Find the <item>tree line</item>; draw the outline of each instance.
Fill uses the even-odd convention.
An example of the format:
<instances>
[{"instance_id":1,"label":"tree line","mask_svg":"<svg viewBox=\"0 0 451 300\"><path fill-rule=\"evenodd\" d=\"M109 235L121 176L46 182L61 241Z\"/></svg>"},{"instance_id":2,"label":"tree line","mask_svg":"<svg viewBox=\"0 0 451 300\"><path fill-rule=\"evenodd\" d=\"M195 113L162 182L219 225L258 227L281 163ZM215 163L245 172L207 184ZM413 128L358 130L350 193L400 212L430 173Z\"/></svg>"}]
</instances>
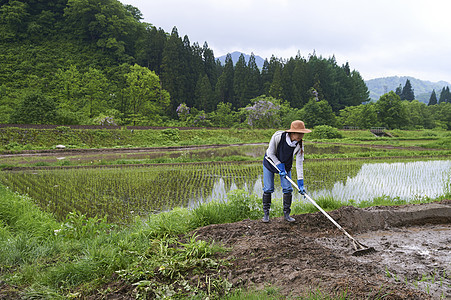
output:
<instances>
[{"instance_id":1,"label":"tree line","mask_svg":"<svg viewBox=\"0 0 451 300\"><path fill-rule=\"evenodd\" d=\"M448 86L444 87L443 87L440 93L439 98L437 98L437 95L434 88L431 94L428 102L428 106L434 105L442 103L451 103L451 95L450 90ZM414 90L411 83L409 79L407 79L405 84L402 88L401 84L396 88L395 93L399 96L401 100L406 100L410 101L415 100L415 95Z\"/></svg>"},{"instance_id":2,"label":"tree line","mask_svg":"<svg viewBox=\"0 0 451 300\"><path fill-rule=\"evenodd\" d=\"M241 56L235 65L228 54L223 66L215 57L207 42L200 46L197 42L191 43L187 35L181 37L175 26L170 34L150 23L142 22L142 14L137 7L123 4L116 0L0 0L0 49L2 62L0 66L0 123L90 124L111 123L122 125L136 125L245 126L259 127L286 126L293 118L303 118L311 126L322 124L337 126L367 126L384 123L381 119L356 125L340 116L346 113L372 111L368 90L359 72L350 68L349 63L339 66L334 57L324 58L314 52L303 58L300 53L288 60L272 56L259 70L253 53L248 62ZM421 125L427 128L442 124L434 119L430 123ZM404 122L394 122L402 126Z\"/></svg>"}]
</instances>

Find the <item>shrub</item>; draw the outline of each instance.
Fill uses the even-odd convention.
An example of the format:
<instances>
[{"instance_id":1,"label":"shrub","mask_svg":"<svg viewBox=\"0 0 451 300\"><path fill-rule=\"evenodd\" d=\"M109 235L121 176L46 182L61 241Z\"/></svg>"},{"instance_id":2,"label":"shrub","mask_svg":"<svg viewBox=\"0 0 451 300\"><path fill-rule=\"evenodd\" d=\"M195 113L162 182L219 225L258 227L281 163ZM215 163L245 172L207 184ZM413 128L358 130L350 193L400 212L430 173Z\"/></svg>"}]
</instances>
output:
<instances>
[{"instance_id":1,"label":"shrub","mask_svg":"<svg viewBox=\"0 0 451 300\"><path fill-rule=\"evenodd\" d=\"M311 138L316 139L326 139L343 138L342 134L336 128L326 125L320 125L315 127L310 136Z\"/></svg>"},{"instance_id":2,"label":"shrub","mask_svg":"<svg viewBox=\"0 0 451 300\"><path fill-rule=\"evenodd\" d=\"M164 140L170 140L176 142L180 140L180 138L179 129L175 128L166 128L168 129L164 129L159 132L160 138Z\"/></svg>"}]
</instances>

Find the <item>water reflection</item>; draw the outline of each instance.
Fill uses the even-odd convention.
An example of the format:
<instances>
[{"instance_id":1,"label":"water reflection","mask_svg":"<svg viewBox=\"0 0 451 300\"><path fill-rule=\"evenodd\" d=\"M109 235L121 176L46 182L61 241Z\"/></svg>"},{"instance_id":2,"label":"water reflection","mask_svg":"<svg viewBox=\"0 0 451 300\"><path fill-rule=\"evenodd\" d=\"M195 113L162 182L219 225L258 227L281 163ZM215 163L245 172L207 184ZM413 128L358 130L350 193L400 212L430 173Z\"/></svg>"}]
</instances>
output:
<instances>
[{"instance_id":1,"label":"water reflection","mask_svg":"<svg viewBox=\"0 0 451 300\"><path fill-rule=\"evenodd\" d=\"M329 197L343 201L353 200L357 202L368 200L383 196L398 197L404 200L422 199L426 197L435 198L450 190L451 160L439 160L437 161L397 162L389 163L366 163L359 161L323 161L319 163L310 162L305 164L306 185L309 195L314 198ZM261 174L254 177L245 177L227 178L228 184L221 178L216 179L209 195L204 197L190 199L190 206L194 205L199 202L208 202L214 200L226 200L227 193L238 188L243 189L250 194L261 196L263 183ZM282 198L282 189L277 175L275 181L275 191L272 198ZM301 195L294 193L294 199L300 199ZM259 172L254 169L252 173Z\"/></svg>"},{"instance_id":2,"label":"water reflection","mask_svg":"<svg viewBox=\"0 0 451 300\"><path fill-rule=\"evenodd\" d=\"M426 197L435 198L449 191L451 171L451 161L421 161L401 163L378 163L364 164L356 176L347 179L346 183L340 182L336 182L331 189L311 190L311 197L331 196L335 199L345 201L352 199L357 202L371 199L382 196L397 197L407 200L422 199Z\"/></svg>"},{"instance_id":3,"label":"water reflection","mask_svg":"<svg viewBox=\"0 0 451 300\"><path fill-rule=\"evenodd\" d=\"M15 191L26 193L47 210L63 218L71 211L77 210L90 216L110 215L114 219L128 219L132 210L133 216L168 210L178 206L192 207L198 204L218 200L227 201L227 194L233 190L242 189L248 193L262 197L262 162L250 162L246 163L217 163L162 165L147 167L108 168L94 169L64 169L4 172L0 173L0 182ZM451 191L451 160L425 160L412 162L406 161L379 162L358 160L306 160L304 164L304 172L307 191L312 198L331 197L338 200L347 201L352 199L358 202L372 199L383 196L398 197L404 200L409 200L427 197L434 198ZM282 198L280 179L276 175L274 199ZM294 201L301 199L299 193L294 193ZM296 169L291 173L296 175Z\"/></svg>"}]
</instances>

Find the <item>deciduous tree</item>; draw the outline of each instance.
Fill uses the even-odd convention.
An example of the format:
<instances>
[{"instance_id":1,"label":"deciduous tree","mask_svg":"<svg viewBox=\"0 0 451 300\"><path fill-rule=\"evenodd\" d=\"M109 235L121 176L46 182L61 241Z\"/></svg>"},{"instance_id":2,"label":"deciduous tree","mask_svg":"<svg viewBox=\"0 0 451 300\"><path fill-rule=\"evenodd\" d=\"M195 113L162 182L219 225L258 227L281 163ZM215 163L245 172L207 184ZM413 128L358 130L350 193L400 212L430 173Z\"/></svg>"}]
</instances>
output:
<instances>
[{"instance_id":1,"label":"deciduous tree","mask_svg":"<svg viewBox=\"0 0 451 300\"><path fill-rule=\"evenodd\" d=\"M161 88L159 77L152 71L136 64L130 68L130 72L125 75L127 84L125 92L129 100L131 109L130 113L132 117L133 124L136 125L136 122L144 118L148 124L155 120L157 120L162 113L168 108L170 100L168 92Z\"/></svg>"},{"instance_id":2,"label":"deciduous tree","mask_svg":"<svg viewBox=\"0 0 451 300\"><path fill-rule=\"evenodd\" d=\"M12 114L10 122L14 123L35 124L52 124L55 120L57 107L55 103L51 98L45 97L42 93L38 92L32 92L24 96L16 111Z\"/></svg>"},{"instance_id":3,"label":"deciduous tree","mask_svg":"<svg viewBox=\"0 0 451 300\"><path fill-rule=\"evenodd\" d=\"M302 108L302 118L305 123L312 127L319 125L328 125L333 127L337 126L337 122L336 117L329 103L325 100L317 101L313 98Z\"/></svg>"},{"instance_id":4,"label":"deciduous tree","mask_svg":"<svg viewBox=\"0 0 451 300\"><path fill-rule=\"evenodd\" d=\"M382 95L376 103L376 111L378 118L378 122L384 127L389 129L400 128L407 123L405 112L401 103L400 97L391 90L389 93Z\"/></svg>"}]
</instances>

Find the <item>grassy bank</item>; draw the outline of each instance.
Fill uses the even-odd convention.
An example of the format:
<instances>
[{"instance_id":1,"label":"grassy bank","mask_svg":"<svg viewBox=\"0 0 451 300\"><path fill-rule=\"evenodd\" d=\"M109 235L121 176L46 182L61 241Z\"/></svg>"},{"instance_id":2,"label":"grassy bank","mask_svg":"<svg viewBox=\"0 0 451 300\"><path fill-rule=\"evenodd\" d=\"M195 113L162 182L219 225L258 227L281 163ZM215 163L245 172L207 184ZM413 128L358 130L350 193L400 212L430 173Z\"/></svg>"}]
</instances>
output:
<instances>
[{"instance_id":1,"label":"grassy bank","mask_svg":"<svg viewBox=\"0 0 451 300\"><path fill-rule=\"evenodd\" d=\"M196 228L211 224L234 222L245 219L257 219L261 218L260 199L237 190L230 194L228 202L213 202L201 205L193 209L178 208L168 212L149 216L144 222L138 219L127 226L123 226L107 223L106 219L91 218L75 213L68 214L65 221L57 222L53 216L40 210L29 197L13 193L7 188L0 186L0 263L0 281L4 282L0 293L6 294L11 298L67 299L109 293L111 285L123 284L139 298L168 296L197 299L218 299L228 295L238 298L242 295L240 291L233 290L227 280L219 275L219 270L228 268L229 264L214 254L227 250L218 245L197 241L190 232ZM359 204L359 206L388 205L397 205L407 203L399 199L379 198ZM351 203L343 203L328 199L317 199L319 204L328 211ZM312 204L293 203L293 213L298 214L316 211ZM282 204L279 198L273 202L272 216L282 216ZM451 197L449 193L439 199L421 199L424 203ZM311 299L317 299L317 293L313 290ZM195 274L198 281L189 281ZM277 291L273 291L272 300L277 296ZM260 291L250 295L261 295ZM248 299L255 299L245 293ZM207 286L198 282L208 282Z\"/></svg>"},{"instance_id":2,"label":"grassy bank","mask_svg":"<svg viewBox=\"0 0 451 300\"><path fill-rule=\"evenodd\" d=\"M117 129L72 129L68 127L61 126L53 129L41 129L8 127L0 128L0 152L17 152L25 150L54 149L56 145L62 144L69 148L147 147L201 145L247 143L267 143L276 129L198 129L180 130L176 128L139 130ZM427 148L451 149L451 133L446 131L434 130L403 131L399 130L391 131L393 137L376 137L367 130L343 131L339 131L341 138L322 140L308 134L304 136L305 141L326 141L330 143L377 145L388 145L404 147L410 147L415 146Z\"/></svg>"},{"instance_id":3,"label":"grassy bank","mask_svg":"<svg viewBox=\"0 0 451 300\"><path fill-rule=\"evenodd\" d=\"M11 127L5 128L0 128L0 150L7 151L15 151L39 149L54 149L56 145L62 144L69 148L144 147L178 146L245 143L267 142L270 138L274 130L270 129L198 129L192 130L166 129L154 130L156 129L140 130L116 129L72 129L68 127L61 126L54 129L28 129Z\"/></svg>"}]
</instances>

